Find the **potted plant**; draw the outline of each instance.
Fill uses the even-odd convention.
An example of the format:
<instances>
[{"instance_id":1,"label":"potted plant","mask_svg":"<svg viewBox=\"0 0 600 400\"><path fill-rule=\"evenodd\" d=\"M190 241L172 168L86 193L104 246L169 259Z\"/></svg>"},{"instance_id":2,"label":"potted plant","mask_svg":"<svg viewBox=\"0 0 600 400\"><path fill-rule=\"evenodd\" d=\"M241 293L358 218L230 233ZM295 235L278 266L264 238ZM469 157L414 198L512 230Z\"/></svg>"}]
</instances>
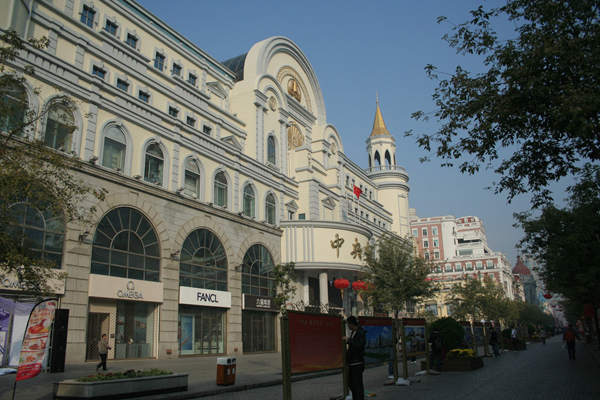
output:
<instances>
[{"instance_id":1,"label":"potted plant","mask_svg":"<svg viewBox=\"0 0 600 400\"><path fill-rule=\"evenodd\" d=\"M470 349L453 349L446 354L446 358L442 366L442 371L471 371L483 367L484 365L482 357L475 357L474 351Z\"/></svg>"},{"instance_id":2,"label":"potted plant","mask_svg":"<svg viewBox=\"0 0 600 400\"><path fill-rule=\"evenodd\" d=\"M54 398L61 399L91 399L102 398L121 399L173 392L186 391L188 387L188 374L175 374L171 372L155 368L148 370L141 371L129 370L125 372L101 373L90 375L76 379L54 382Z\"/></svg>"}]
</instances>

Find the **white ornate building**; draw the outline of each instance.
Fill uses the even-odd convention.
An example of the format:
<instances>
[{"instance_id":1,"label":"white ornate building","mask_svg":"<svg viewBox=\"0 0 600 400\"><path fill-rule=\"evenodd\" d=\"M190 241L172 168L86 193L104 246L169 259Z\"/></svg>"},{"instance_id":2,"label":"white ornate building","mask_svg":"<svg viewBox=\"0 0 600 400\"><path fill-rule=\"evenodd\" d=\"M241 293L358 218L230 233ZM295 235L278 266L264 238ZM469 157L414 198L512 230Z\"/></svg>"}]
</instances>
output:
<instances>
[{"instance_id":1,"label":"white ornate building","mask_svg":"<svg viewBox=\"0 0 600 400\"><path fill-rule=\"evenodd\" d=\"M383 232L409 234L408 175L397 163L395 141L386 128L377 103L372 132L339 132L328 120L317 76L303 52L288 38L273 37L253 45L247 53L220 63L133 0L71 0L35 1L3 0L0 29L12 28L25 37L50 38L47 50L26 49L10 67L28 83L0 94L6 100L23 93L32 109L47 112L37 129L48 145L65 154L73 152L82 158L81 178L89 185L108 189L107 201L96 204L95 225L87 228L71 222L66 228L40 229L48 240L39 243L45 256L53 257L68 276L64 290L57 292L62 308L70 309L67 362L97 359L95 344L101 333L107 333L113 350L108 358L167 358L190 355L241 354L278 350L277 313L270 302L273 265L294 261L298 275L296 301L317 301L350 313L353 307L351 290L344 296L330 284L336 277L355 281L362 265L361 250ZM343 136L361 134L366 138L369 168L364 171L344 155ZM74 114L53 101L57 90L78 100L80 107ZM15 297L18 283L6 280L0 296ZM71 133L61 129L58 116L69 118L77 128ZM35 66L35 78L25 74L25 65ZM359 202L354 194L354 185L362 191Z\"/></svg>"}]
</instances>

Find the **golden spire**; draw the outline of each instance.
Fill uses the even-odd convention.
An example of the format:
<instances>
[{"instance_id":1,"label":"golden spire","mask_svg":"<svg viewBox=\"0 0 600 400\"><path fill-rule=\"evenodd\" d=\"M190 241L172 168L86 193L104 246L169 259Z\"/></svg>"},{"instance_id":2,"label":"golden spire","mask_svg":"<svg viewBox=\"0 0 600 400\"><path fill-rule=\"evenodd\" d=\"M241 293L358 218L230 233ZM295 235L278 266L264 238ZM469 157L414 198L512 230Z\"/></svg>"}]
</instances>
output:
<instances>
[{"instance_id":1,"label":"golden spire","mask_svg":"<svg viewBox=\"0 0 600 400\"><path fill-rule=\"evenodd\" d=\"M381 135L387 135L391 136L386 127L379 106L378 100L378 96L376 93L376 103L377 101L376 113L374 122L372 132L370 136Z\"/></svg>"}]
</instances>

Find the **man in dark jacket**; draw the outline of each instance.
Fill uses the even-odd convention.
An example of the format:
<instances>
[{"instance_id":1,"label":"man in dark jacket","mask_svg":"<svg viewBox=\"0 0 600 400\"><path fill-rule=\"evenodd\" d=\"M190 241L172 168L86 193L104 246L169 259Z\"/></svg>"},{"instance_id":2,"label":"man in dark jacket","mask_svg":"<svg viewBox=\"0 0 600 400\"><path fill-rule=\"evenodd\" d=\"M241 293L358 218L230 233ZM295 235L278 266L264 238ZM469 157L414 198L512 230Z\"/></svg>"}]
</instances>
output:
<instances>
[{"instance_id":1,"label":"man in dark jacket","mask_svg":"<svg viewBox=\"0 0 600 400\"><path fill-rule=\"evenodd\" d=\"M442 355L443 341L437 329L434 329L430 335L428 340L431 345L431 350L430 363L433 367L434 360L437 361L437 371L441 373L441 361Z\"/></svg>"},{"instance_id":2,"label":"man in dark jacket","mask_svg":"<svg viewBox=\"0 0 600 400\"><path fill-rule=\"evenodd\" d=\"M573 328L573 324L569 323L568 327L565 331L563 335L563 346L566 342L566 346L568 351L569 359L575 360L575 340L581 341L577 331Z\"/></svg>"},{"instance_id":3,"label":"man in dark jacket","mask_svg":"<svg viewBox=\"0 0 600 400\"><path fill-rule=\"evenodd\" d=\"M351 391L353 400L364 400L364 387L362 374L364 370L364 349L366 341L366 333L359 325L356 317L351 316L347 318L347 325L351 332L350 337L345 336L341 338L346 341L347 345L346 359L346 363L348 366L348 384Z\"/></svg>"},{"instance_id":4,"label":"man in dark jacket","mask_svg":"<svg viewBox=\"0 0 600 400\"><path fill-rule=\"evenodd\" d=\"M490 327L490 336L489 343L492 347L494 355L493 357L495 358L499 358L500 354L498 348L498 334L494 327Z\"/></svg>"}]
</instances>

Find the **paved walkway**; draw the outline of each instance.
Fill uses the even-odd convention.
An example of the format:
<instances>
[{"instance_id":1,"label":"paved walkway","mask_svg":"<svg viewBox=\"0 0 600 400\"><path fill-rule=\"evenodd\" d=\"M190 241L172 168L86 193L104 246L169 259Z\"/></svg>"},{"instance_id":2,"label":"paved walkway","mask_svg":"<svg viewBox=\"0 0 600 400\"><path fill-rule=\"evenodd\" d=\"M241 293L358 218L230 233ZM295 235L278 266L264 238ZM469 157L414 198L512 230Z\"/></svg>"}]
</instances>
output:
<instances>
[{"instance_id":1,"label":"paved walkway","mask_svg":"<svg viewBox=\"0 0 600 400\"><path fill-rule=\"evenodd\" d=\"M387 379L387 365L368 368L364 373L366 389L377 393L378 399L421 399L425 396L438 399L465 399L475 395L491 400L499 399L542 398L546 400L574 398L581 399L600 399L600 351L595 346L577 345L577 361L569 361L559 337L548 339L546 347L538 343L529 345L526 351L515 353L506 353L499 359L485 359L485 367L476 371L445 373L439 376L420 376L421 382L407 387L381 385ZM134 360L108 361L109 371L121 371L132 369L162 368L178 373L189 373L189 390L183 393L146 397L145 400L179 400L211 396L207 399L224 400L241 400L245 399L278 400L282 398L281 375L281 355L277 353L238 356L236 384L232 386L216 386L216 358L210 357L163 360ZM79 377L95 373L95 363L69 364L65 373L44 374L18 383L15 399L48 400L52 399L52 382ZM293 399L327 399L342 392L342 376L334 371L310 376L293 377L302 380L294 382L292 386ZM15 375L0 376L0 400L11 400ZM409 364L409 376L413 377L420 368L420 364Z\"/></svg>"}]
</instances>

